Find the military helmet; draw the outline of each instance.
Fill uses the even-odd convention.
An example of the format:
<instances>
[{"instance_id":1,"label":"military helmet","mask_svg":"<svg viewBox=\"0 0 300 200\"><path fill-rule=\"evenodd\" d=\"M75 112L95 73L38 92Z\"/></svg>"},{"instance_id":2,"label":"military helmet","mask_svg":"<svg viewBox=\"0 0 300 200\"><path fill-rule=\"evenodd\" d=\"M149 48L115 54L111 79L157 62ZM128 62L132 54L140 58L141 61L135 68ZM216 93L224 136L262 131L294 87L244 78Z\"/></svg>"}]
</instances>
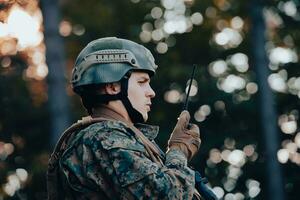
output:
<instances>
[{"instance_id":1,"label":"military helmet","mask_svg":"<svg viewBox=\"0 0 300 200\"><path fill-rule=\"evenodd\" d=\"M150 51L143 46L131 41L114 37L107 37L98 39L91 42L80 52L76 60L74 68L72 72L72 79L71 81L74 91L79 94L84 90L82 86L107 83L118 82L130 71L146 71L150 76L154 75L157 66L154 61L154 59Z\"/></svg>"}]
</instances>

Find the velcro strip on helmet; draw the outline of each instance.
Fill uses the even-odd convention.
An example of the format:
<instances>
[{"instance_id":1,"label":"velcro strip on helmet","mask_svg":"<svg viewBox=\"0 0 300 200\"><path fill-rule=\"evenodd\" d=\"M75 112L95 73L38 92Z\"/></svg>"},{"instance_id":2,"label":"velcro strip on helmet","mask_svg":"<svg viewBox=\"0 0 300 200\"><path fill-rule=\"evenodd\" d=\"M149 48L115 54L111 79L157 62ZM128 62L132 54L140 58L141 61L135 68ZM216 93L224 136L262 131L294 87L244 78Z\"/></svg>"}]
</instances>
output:
<instances>
[{"instance_id":1,"label":"velcro strip on helmet","mask_svg":"<svg viewBox=\"0 0 300 200\"><path fill-rule=\"evenodd\" d=\"M94 64L99 63L127 63L133 66L138 68L139 66L137 60L133 54L133 53L127 50L121 49L105 49L107 50L102 50L94 52L86 56L80 64L73 69L73 74L71 82L74 83L78 82L81 78L82 74L91 66Z\"/></svg>"}]
</instances>

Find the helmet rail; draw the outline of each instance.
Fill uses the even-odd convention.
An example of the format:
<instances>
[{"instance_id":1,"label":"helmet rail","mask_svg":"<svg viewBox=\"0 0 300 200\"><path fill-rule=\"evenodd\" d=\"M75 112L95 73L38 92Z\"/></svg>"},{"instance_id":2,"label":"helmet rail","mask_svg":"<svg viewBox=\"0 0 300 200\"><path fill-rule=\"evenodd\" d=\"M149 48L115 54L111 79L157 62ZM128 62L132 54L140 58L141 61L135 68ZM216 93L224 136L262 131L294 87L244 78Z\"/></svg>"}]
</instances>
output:
<instances>
[{"instance_id":1,"label":"helmet rail","mask_svg":"<svg viewBox=\"0 0 300 200\"><path fill-rule=\"evenodd\" d=\"M128 63L134 67L140 68L136 58L133 53L127 50L121 49L104 49L106 50L102 50L94 52L90 54L83 58L83 61L77 66L73 69L71 83L75 83L79 81L80 81L81 78L83 73L90 67L94 64L99 63Z\"/></svg>"}]
</instances>

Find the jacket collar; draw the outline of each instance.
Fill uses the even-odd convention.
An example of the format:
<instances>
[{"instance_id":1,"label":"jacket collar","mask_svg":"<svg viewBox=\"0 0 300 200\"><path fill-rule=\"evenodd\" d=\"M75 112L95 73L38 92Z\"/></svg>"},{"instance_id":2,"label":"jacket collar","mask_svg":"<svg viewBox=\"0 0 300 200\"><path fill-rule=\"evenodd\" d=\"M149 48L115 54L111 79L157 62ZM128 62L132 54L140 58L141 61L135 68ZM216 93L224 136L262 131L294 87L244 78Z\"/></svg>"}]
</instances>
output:
<instances>
[{"instance_id":1,"label":"jacket collar","mask_svg":"<svg viewBox=\"0 0 300 200\"><path fill-rule=\"evenodd\" d=\"M127 124L133 125L133 124L127 120L119 113L107 106L105 105L103 105L98 107L93 110L94 112L92 115L93 118L100 117L101 117L114 120L123 122ZM150 140L154 140L157 136L159 131L159 128L160 127L142 123L135 123L134 126L138 129Z\"/></svg>"},{"instance_id":2,"label":"jacket collar","mask_svg":"<svg viewBox=\"0 0 300 200\"><path fill-rule=\"evenodd\" d=\"M137 123L133 125L140 130L150 141L155 139L157 137L159 130L159 126L157 126L146 124L141 123Z\"/></svg>"}]
</instances>

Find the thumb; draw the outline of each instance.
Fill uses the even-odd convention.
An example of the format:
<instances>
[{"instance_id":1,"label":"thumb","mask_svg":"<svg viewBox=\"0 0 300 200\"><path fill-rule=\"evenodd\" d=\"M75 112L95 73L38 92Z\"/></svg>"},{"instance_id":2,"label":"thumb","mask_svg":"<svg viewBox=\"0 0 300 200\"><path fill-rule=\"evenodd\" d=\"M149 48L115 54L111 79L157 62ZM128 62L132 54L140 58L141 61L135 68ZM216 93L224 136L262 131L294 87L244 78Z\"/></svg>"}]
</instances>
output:
<instances>
[{"instance_id":1,"label":"thumb","mask_svg":"<svg viewBox=\"0 0 300 200\"><path fill-rule=\"evenodd\" d=\"M189 130L193 132L198 133L198 135L200 135L200 131L198 126L195 124L190 124L190 129Z\"/></svg>"}]
</instances>

